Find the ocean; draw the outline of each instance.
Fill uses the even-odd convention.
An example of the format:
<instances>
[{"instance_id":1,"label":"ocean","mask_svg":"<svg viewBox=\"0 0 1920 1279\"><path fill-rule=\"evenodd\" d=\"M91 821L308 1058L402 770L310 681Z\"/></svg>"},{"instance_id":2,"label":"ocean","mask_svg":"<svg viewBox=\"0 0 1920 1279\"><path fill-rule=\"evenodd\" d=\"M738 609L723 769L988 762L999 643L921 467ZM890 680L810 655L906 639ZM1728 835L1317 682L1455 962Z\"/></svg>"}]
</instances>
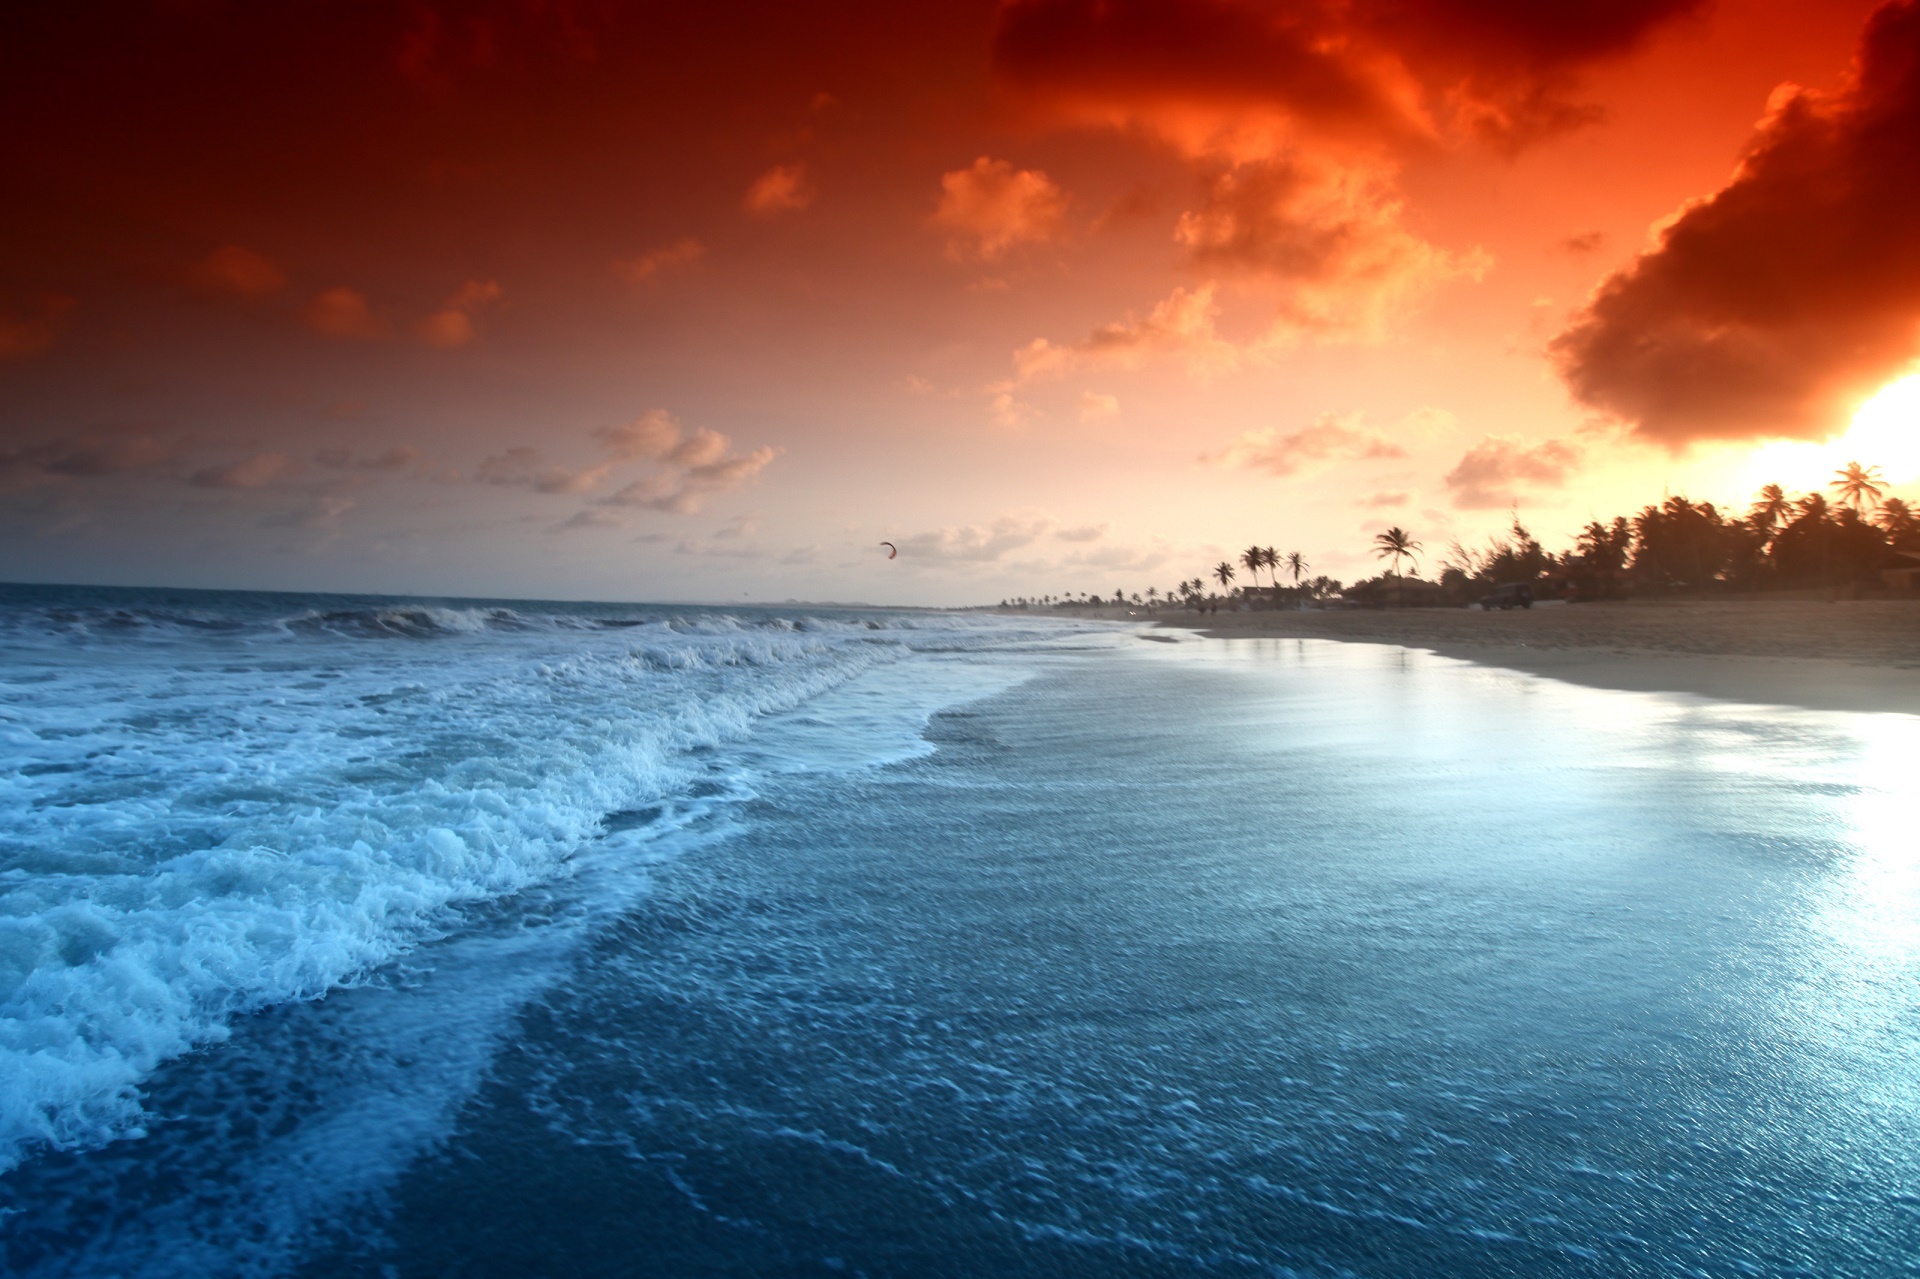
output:
<instances>
[{"instance_id":1,"label":"ocean","mask_svg":"<svg viewBox=\"0 0 1920 1279\"><path fill-rule=\"evenodd\" d=\"M1912 806L1920 721L1593 690L1386 646L1199 637L1111 622L871 609L741 608L2 587L0 611L0 1271L24 1276L1173 1275L1377 1276L1904 1275L1920 1273L1920 844Z\"/></svg>"}]
</instances>

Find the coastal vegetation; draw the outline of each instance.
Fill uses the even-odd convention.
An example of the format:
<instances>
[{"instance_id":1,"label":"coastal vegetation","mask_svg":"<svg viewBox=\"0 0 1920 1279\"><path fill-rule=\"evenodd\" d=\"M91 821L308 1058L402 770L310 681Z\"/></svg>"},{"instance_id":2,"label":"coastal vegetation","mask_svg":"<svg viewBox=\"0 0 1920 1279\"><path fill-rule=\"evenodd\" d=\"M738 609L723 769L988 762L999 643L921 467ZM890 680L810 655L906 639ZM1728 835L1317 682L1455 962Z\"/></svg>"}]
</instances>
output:
<instances>
[{"instance_id":1,"label":"coastal vegetation","mask_svg":"<svg viewBox=\"0 0 1920 1279\"><path fill-rule=\"evenodd\" d=\"M1249 605L1302 606L1339 597L1350 604L1469 604L1497 586L1528 583L1556 597L1578 600L1678 594L1717 594L1780 591L1875 591L1894 587L1887 574L1920 568L1920 514L1908 500L1891 495L1878 467L1851 461L1823 491L1791 495L1777 483L1762 487L1742 513L1675 494L1630 514L1591 522L1571 535L1563 550L1550 551L1514 513L1507 530L1477 547L1451 541L1435 578L1420 578L1421 541L1398 525L1373 536L1372 554L1388 563L1384 574L1349 585L1324 576L1306 577L1311 566L1300 552L1250 545L1235 560L1220 560L1207 574L1220 589L1211 591L1205 576L1180 581L1172 588L1024 597L1002 601L1003 606L1057 608L1098 606L1181 607L1200 610Z\"/></svg>"}]
</instances>

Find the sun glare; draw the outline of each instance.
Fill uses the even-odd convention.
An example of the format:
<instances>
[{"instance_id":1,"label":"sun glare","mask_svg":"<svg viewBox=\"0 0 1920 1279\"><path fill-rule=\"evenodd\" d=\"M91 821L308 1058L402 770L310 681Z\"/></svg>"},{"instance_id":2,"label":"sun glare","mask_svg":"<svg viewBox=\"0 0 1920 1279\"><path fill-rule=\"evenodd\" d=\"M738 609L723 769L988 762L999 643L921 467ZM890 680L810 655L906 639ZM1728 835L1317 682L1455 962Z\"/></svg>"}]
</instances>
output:
<instances>
[{"instance_id":1,"label":"sun glare","mask_svg":"<svg viewBox=\"0 0 1920 1279\"><path fill-rule=\"evenodd\" d=\"M1735 483L1743 495L1766 483L1780 483L1790 491L1825 490L1835 473L1851 461L1878 467L1887 485L1903 488L1920 478L1920 373L1894 380L1861 405L1845 433L1828 442L1776 441L1747 452L1737 467Z\"/></svg>"}]
</instances>

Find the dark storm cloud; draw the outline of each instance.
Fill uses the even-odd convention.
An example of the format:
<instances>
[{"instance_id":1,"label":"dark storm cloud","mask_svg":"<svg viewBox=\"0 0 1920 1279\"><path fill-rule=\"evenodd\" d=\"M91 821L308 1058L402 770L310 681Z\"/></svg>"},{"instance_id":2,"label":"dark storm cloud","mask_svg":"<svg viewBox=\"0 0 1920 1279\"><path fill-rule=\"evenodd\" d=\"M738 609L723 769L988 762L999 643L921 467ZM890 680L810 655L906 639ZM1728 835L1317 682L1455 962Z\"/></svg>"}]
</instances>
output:
<instances>
[{"instance_id":1,"label":"dark storm cloud","mask_svg":"<svg viewBox=\"0 0 1920 1279\"><path fill-rule=\"evenodd\" d=\"M1518 143L1592 118L1592 111L1570 98L1573 72L1594 60L1630 51L1658 26L1702 8L1705 0L1586 0L1548 5L1517 0L1184 0L1011 0L1002 6L994 47L997 70L1010 85L1056 101L1078 99L1084 108L1173 110L1199 103L1273 108L1321 131L1390 142L1429 133L1428 109L1446 98L1460 126L1501 143Z\"/></svg>"},{"instance_id":2,"label":"dark storm cloud","mask_svg":"<svg viewBox=\"0 0 1920 1279\"><path fill-rule=\"evenodd\" d=\"M1639 435L1674 447L1707 438L1824 437L1844 428L1848 406L1861 392L1899 373L1920 351L1920 144L1920 6L1910 2L1884 5L1868 21L1851 80L1841 91L1827 96L1788 86L1777 91L1738 171L1723 189L1686 207L1661 234L1656 247L1607 280L1553 348L1567 383L1579 400L1631 423Z\"/></svg>"}]
</instances>

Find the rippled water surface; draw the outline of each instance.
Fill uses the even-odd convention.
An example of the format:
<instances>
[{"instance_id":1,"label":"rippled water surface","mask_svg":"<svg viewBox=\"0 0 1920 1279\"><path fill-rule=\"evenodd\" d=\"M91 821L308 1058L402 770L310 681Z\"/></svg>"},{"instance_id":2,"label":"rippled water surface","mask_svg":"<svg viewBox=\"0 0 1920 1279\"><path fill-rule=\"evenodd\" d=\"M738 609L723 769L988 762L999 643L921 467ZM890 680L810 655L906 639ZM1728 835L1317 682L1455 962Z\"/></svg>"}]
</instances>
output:
<instances>
[{"instance_id":1,"label":"rippled water surface","mask_svg":"<svg viewBox=\"0 0 1920 1279\"><path fill-rule=\"evenodd\" d=\"M1913 1273L1920 1246L1920 887L1910 779L1920 723L1589 690L1382 647L1291 641L1144 643L1130 630L956 616L203 597L67 598L9 597L0 701L0 979L5 1268L21 1274L709 1274L1888 1275Z\"/></svg>"}]
</instances>

